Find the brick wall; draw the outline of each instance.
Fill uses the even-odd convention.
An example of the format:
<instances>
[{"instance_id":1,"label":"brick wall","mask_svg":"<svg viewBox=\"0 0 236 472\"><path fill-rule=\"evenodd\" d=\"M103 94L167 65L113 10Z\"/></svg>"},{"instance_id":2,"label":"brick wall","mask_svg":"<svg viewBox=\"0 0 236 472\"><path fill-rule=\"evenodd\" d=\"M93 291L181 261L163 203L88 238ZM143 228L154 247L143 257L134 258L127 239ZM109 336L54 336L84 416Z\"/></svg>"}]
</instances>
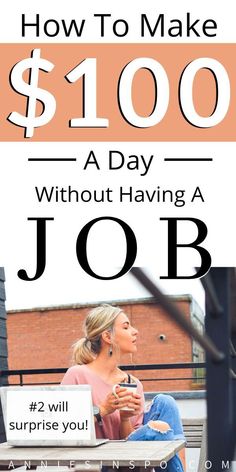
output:
<instances>
[{"instance_id":1,"label":"brick wall","mask_svg":"<svg viewBox=\"0 0 236 472\"><path fill-rule=\"evenodd\" d=\"M82 336L82 325L86 315L93 305L81 306L74 306L14 311L9 311L8 316L8 333L9 369L49 368L68 367L71 363L71 345ZM176 326L166 315L162 310L150 300L137 300L117 303L127 314L130 318L132 325L139 329L138 353L131 360L130 356L122 358L122 363L129 364L192 362L192 340ZM138 371L134 374L141 379L159 379L144 382L145 391L172 390L182 390L191 389L192 382L187 380L175 381L159 381L165 377L191 377L191 370L181 370L173 371L161 370L157 372L151 371ZM175 297L178 305L187 318L190 318L193 304L190 296ZM33 378L25 377L25 381L46 382L50 376L50 381L59 381L62 375L51 375L49 376L41 375ZM166 338L163 342L159 338L159 334L164 334Z\"/></svg>"}]
</instances>

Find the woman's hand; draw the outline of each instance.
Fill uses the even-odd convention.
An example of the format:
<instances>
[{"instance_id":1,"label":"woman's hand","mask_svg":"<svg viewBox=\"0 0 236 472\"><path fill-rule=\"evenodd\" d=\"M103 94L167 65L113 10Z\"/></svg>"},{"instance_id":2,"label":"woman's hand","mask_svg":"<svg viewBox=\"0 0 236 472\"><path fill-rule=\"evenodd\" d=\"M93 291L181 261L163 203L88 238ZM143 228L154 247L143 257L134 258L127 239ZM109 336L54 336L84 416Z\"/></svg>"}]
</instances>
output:
<instances>
[{"instance_id":1,"label":"woman's hand","mask_svg":"<svg viewBox=\"0 0 236 472\"><path fill-rule=\"evenodd\" d=\"M141 395L134 393L130 393L126 388L122 387L117 387L116 391L117 397L112 392L107 395L103 403L100 404L100 412L102 417L112 413L117 410L120 410L121 419L129 418L136 415L140 413L142 408L141 399ZM128 407L132 410L121 410L124 407Z\"/></svg>"},{"instance_id":2,"label":"woman's hand","mask_svg":"<svg viewBox=\"0 0 236 472\"><path fill-rule=\"evenodd\" d=\"M120 410L120 413L121 421L125 421L126 420L133 416L135 416L141 413L142 409L141 395L137 394L139 393L134 393L130 395L129 394L129 399L125 405L123 405L131 409L129 410Z\"/></svg>"},{"instance_id":3,"label":"woman's hand","mask_svg":"<svg viewBox=\"0 0 236 472\"><path fill-rule=\"evenodd\" d=\"M104 401L104 402L99 405L100 411L100 413L102 417L110 414L117 410L118 410L124 406L127 406L128 401L130 401L132 394L128 393L126 388L121 387L117 387L116 391L117 395L119 398L116 397L112 392L107 395Z\"/></svg>"},{"instance_id":4,"label":"woman's hand","mask_svg":"<svg viewBox=\"0 0 236 472\"><path fill-rule=\"evenodd\" d=\"M139 414L142 410L142 404L141 395L127 391L127 389L123 387L117 387L116 392L118 399L111 391L106 397L103 403L99 405L101 417L103 417L112 413L117 410L121 411L120 412L120 421L121 419L120 428L120 437L125 438L134 430L130 421L130 418ZM120 410L124 407L128 407L132 410Z\"/></svg>"},{"instance_id":5,"label":"woman's hand","mask_svg":"<svg viewBox=\"0 0 236 472\"><path fill-rule=\"evenodd\" d=\"M128 396L130 397L125 407L126 406L132 409L128 410L120 410L120 437L123 438L127 438L129 435L134 429L130 420L130 418L137 415L142 412L142 408L141 395L137 394L138 393L134 393Z\"/></svg>"}]
</instances>

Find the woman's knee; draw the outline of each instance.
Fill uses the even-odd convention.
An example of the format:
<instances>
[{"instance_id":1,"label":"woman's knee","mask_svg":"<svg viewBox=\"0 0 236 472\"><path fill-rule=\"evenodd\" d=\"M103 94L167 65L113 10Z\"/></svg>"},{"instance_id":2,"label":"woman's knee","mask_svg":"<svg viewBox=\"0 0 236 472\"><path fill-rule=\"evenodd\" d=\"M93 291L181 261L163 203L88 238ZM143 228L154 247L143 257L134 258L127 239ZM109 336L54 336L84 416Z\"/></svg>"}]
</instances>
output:
<instances>
[{"instance_id":1,"label":"woman's knee","mask_svg":"<svg viewBox=\"0 0 236 472\"><path fill-rule=\"evenodd\" d=\"M159 406L171 408L177 408L176 402L174 398L170 395L164 394L159 394L154 397L153 402L154 403L158 404Z\"/></svg>"},{"instance_id":2,"label":"woman's knee","mask_svg":"<svg viewBox=\"0 0 236 472\"><path fill-rule=\"evenodd\" d=\"M150 420L148 423L148 424L151 428L156 430L160 432L166 432L170 430L171 429L169 424L167 422L158 420Z\"/></svg>"}]
</instances>

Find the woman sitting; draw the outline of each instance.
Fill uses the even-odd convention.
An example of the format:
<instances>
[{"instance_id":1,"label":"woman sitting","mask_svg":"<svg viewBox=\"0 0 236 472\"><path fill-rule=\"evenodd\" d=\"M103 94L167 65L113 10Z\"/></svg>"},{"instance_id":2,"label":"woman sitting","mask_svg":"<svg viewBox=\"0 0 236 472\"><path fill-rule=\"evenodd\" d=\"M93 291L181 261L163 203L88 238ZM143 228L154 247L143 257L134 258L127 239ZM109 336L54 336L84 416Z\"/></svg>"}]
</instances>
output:
<instances>
[{"instance_id":1,"label":"woman sitting","mask_svg":"<svg viewBox=\"0 0 236 472\"><path fill-rule=\"evenodd\" d=\"M134 354L137 350L137 341L138 331L131 325L128 317L120 308L107 305L102 305L90 311L85 321L85 337L79 340L74 346L74 361L76 365L68 369L62 381L63 385L84 384L90 384L92 388L92 396L94 408L96 434L97 438L119 439L126 438L131 441L184 439L181 421L175 400L170 395L160 394L153 399L148 411L144 411L144 396L142 384L137 378L129 376L118 367L120 363L120 356L129 353ZM165 469L168 472L183 472L183 466L177 454L169 460ZM130 382L137 384L136 393L131 393L126 388L120 387L113 388L115 384ZM155 470L164 470L159 467ZM128 410L123 409L125 406Z\"/></svg>"}]
</instances>

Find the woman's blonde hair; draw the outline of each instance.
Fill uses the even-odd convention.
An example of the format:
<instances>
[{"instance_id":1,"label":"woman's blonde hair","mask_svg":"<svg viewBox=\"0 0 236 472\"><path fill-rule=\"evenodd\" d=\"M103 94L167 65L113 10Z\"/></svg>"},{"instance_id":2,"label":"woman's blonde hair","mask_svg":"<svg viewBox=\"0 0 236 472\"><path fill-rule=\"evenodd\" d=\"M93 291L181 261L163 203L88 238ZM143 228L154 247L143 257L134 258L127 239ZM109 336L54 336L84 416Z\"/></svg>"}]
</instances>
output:
<instances>
[{"instance_id":1,"label":"woman's blonde hair","mask_svg":"<svg viewBox=\"0 0 236 472\"><path fill-rule=\"evenodd\" d=\"M119 307L114 307L108 304L104 304L91 310L88 314L85 320L84 325L84 332L85 336L77 341L73 346L73 359L74 363L79 364L87 364L93 361L101 349L101 336L103 332L107 330L112 332L115 321L117 317L122 311Z\"/></svg>"}]
</instances>

